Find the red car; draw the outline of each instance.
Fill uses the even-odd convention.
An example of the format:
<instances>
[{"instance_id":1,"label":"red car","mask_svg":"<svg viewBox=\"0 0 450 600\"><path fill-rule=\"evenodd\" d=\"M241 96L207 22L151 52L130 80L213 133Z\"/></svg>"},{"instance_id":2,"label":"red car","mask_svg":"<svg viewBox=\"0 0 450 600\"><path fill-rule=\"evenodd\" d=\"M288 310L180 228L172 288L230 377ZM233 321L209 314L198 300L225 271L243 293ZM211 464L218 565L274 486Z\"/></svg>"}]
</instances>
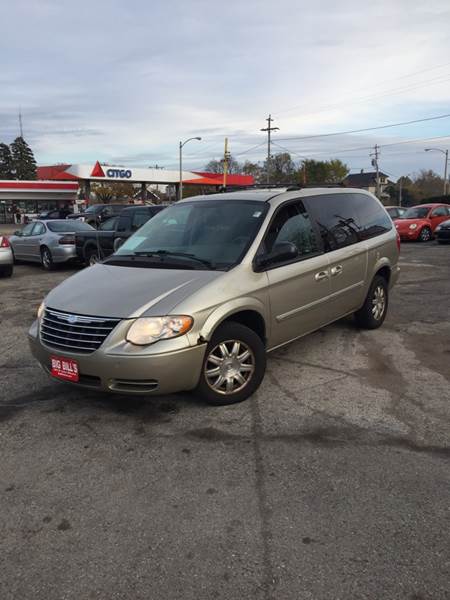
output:
<instances>
[{"instance_id":1,"label":"red car","mask_svg":"<svg viewBox=\"0 0 450 600\"><path fill-rule=\"evenodd\" d=\"M433 236L434 231L440 223L450 218L450 206L442 204L424 204L409 208L401 217L394 220L397 231L399 233L401 240L410 240L426 242L430 240Z\"/></svg>"}]
</instances>

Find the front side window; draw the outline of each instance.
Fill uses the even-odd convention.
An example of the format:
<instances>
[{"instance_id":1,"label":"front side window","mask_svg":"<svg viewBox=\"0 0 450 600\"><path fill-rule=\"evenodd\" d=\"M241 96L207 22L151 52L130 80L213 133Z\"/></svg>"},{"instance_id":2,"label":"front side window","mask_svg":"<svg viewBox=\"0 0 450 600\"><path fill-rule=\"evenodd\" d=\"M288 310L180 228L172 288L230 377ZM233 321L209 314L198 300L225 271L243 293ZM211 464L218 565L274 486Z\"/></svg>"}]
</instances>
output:
<instances>
[{"instance_id":1,"label":"front side window","mask_svg":"<svg viewBox=\"0 0 450 600\"><path fill-rule=\"evenodd\" d=\"M118 220L118 217L111 217L100 225L99 230L106 231L114 231Z\"/></svg>"},{"instance_id":2,"label":"front side window","mask_svg":"<svg viewBox=\"0 0 450 600\"><path fill-rule=\"evenodd\" d=\"M176 204L160 212L147 222L121 246L116 255L151 255L158 254L168 261L171 257L183 257L209 262L219 269L227 269L238 263L259 230L268 209L268 204L263 202L242 200L202 200Z\"/></svg>"},{"instance_id":3,"label":"front side window","mask_svg":"<svg viewBox=\"0 0 450 600\"><path fill-rule=\"evenodd\" d=\"M309 256L318 254L321 250L313 227L309 216L302 202L297 202L283 207L278 212L269 227L265 237L260 251L264 253L268 253L272 252L276 245L285 242L289 242L295 245L298 251L299 258L304 258Z\"/></svg>"},{"instance_id":4,"label":"front side window","mask_svg":"<svg viewBox=\"0 0 450 600\"><path fill-rule=\"evenodd\" d=\"M21 236L25 237L26 236L30 236L35 225L35 223L31 223L27 225L21 230Z\"/></svg>"}]
</instances>

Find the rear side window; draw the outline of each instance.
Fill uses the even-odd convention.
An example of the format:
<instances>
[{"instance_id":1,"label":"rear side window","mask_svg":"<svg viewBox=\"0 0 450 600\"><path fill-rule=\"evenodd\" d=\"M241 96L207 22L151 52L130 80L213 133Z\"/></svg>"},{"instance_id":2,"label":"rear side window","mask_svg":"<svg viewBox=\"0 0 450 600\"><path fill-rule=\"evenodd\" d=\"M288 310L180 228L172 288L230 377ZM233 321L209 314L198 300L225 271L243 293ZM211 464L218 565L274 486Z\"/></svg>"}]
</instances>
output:
<instances>
[{"instance_id":1,"label":"rear side window","mask_svg":"<svg viewBox=\"0 0 450 600\"><path fill-rule=\"evenodd\" d=\"M437 208L432 211L431 216L446 216L449 214L447 208L442 206Z\"/></svg>"},{"instance_id":2,"label":"rear side window","mask_svg":"<svg viewBox=\"0 0 450 600\"><path fill-rule=\"evenodd\" d=\"M366 194L350 194L351 197L356 206L356 211L359 217L360 228L360 236L361 240L369 239L387 232L392 229L392 223L386 212L376 199Z\"/></svg>"},{"instance_id":3,"label":"rear side window","mask_svg":"<svg viewBox=\"0 0 450 600\"><path fill-rule=\"evenodd\" d=\"M331 251L351 245L360 241L360 228L359 217L351 194L326 194L311 197L307 199L308 210L317 223L323 243L325 251Z\"/></svg>"},{"instance_id":4,"label":"rear side window","mask_svg":"<svg viewBox=\"0 0 450 600\"><path fill-rule=\"evenodd\" d=\"M326 252L342 248L387 232L392 228L391 220L378 201L368 195L362 194L343 194L331 194L315 196L308 199L308 207L317 222Z\"/></svg>"}]
</instances>

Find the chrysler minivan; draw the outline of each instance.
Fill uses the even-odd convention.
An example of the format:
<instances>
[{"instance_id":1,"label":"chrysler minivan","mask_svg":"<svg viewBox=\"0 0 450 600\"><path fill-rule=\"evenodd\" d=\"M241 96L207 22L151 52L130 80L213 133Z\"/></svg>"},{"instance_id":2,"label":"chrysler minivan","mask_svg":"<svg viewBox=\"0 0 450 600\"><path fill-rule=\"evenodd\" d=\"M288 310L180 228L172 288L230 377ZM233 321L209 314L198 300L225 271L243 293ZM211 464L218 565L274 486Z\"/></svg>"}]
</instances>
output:
<instances>
[{"instance_id":1,"label":"chrysler minivan","mask_svg":"<svg viewBox=\"0 0 450 600\"><path fill-rule=\"evenodd\" d=\"M382 324L387 313L389 292L398 277L399 238L392 221L380 202L367 191L341 188L251 190L195 197L181 201L157 214L124 243L114 255L64 281L49 293L39 308L37 319L28 332L32 351L44 369L54 378L89 388L131 394L162 394L191 390L211 404L229 404L242 401L255 392L264 377L267 353L345 316L353 313L359 327L374 329Z\"/></svg>"}]
</instances>

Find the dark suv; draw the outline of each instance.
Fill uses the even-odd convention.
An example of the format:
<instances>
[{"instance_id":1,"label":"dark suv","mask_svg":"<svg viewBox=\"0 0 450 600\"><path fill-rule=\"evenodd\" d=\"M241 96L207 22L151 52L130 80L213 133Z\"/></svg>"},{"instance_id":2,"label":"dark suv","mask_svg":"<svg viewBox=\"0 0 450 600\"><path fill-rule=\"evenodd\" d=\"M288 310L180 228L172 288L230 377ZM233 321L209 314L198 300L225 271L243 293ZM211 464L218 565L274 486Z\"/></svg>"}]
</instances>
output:
<instances>
[{"instance_id":1,"label":"dark suv","mask_svg":"<svg viewBox=\"0 0 450 600\"><path fill-rule=\"evenodd\" d=\"M102 223L111 217L119 215L123 209L129 206L128 204L95 204L90 206L82 213L69 215L67 218L72 219L79 219L91 225L96 228Z\"/></svg>"}]
</instances>

